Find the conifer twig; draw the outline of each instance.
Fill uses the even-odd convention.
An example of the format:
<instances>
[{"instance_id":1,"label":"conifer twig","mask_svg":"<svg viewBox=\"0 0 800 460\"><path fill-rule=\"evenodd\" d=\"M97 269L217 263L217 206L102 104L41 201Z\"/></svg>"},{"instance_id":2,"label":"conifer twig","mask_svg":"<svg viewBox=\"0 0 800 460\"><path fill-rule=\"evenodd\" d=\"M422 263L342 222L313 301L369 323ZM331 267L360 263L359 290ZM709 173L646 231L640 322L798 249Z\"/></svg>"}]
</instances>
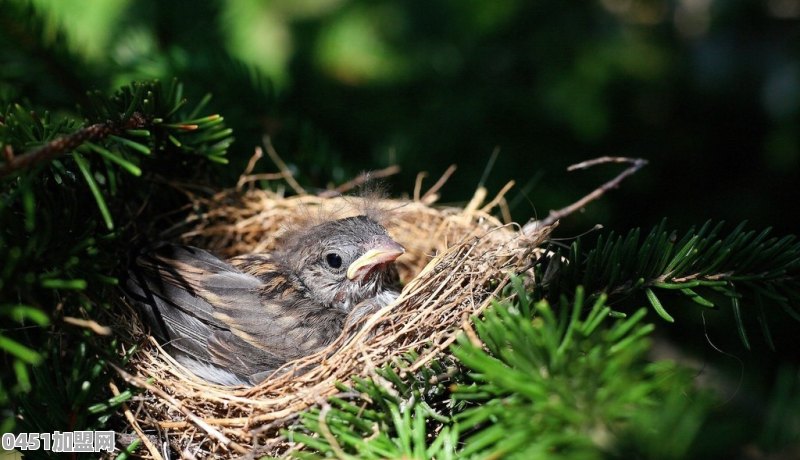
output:
<instances>
[{"instance_id":1,"label":"conifer twig","mask_svg":"<svg viewBox=\"0 0 800 460\"><path fill-rule=\"evenodd\" d=\"M147 122L144 116L138 113L133 113L130 118L121 122L108 121L87 126L71 134L57 138L39 147L16 156L10 150L6 149L4 164L0 165L0 179L18 170L26 168L38 163L47 162L76 148L86 142L102 139L129 129L139 129L145 126Z\"/></svg>"},{"instance_id":2,"label":"conifer twig","mask_svg":"<svg viewBox=\"0 0 800 460\"><path fill-rule=\"evenodd\" d=\"M612 179L577 201L564 208L557 210L551 210L549 214L545 219L532 221L526 224L523 228L523 233L529 233L538 228L550 226L560 219L569 215L582 208L591 202L598 199L608 191L617 187L627 177L635 173L648 163L647 160L636 158L604 156L572 165L567 168L567 171L574 171L580 169L585 169L599 164L608 163L629 163L630 166Z\"/></svg>"}]
</instances>

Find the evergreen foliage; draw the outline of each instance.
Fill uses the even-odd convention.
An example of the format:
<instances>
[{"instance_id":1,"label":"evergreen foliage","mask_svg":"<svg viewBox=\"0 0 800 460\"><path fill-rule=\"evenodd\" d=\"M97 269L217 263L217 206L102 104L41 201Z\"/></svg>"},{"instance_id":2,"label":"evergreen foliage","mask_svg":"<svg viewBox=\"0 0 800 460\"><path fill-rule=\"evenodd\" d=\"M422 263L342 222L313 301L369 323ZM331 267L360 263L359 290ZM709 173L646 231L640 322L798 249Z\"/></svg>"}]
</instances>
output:
<instances>
[{"instance_id":1,"label":"evergreen foliage","mask_svg":"<svg viewBox=\"0 0 800 460\"><path fill-rule=\"evenodd\" d=\"M461 335L452 352L457 361L448 368L437 362L411 378L402 379L390 366L379 370L379 379L356 381L352 388L342 388L344 394L355 395L354 399L331 398L330 405L304 413L298 430L289 434L289 438L306 444L318 453L300 453L298 457L319 458L329 456L359 458L592 458L644 456L648 458L684 458L700 430L712 399L708 393L691 389L692 374L669 362L647 363L646 356L653 325L642 322L646 312L643 308L629 317L613 313L602 295L589 307L584 305L583 288L578 288L571 303L565 297L555 309L545 300L534 301L518 281L515 300L497 301L482 318L474 318L475 333ZM401 373L404 363L397 365Z\"/></svg>"},{"instance_id":2,"label":"evergreen foliage","mask_svg":"<svg viewBox=\"0 0 800 460\"><path fill-rule=\"evenodd\" d=\"M539 275L544 285L540 292L552 299L583 284L593 297L604 293L613 297L621 297L642 291L653 308L665 321L675 322L655 292L677 292L704 308L716 308L720 304L731 305L741 340L749 350L750 344L743 317L742 301L754 307L753 317L758 318L764 338L773 350L774 346L767 318L768 309L781 310L791 318L800 321L797 301L800 297L800 243L793 234L782 237L770 236L770 227L761 231L745 230L746 222L741 223L725 236L721 236L724 223L713 224L710 220L698 229L691 229L679 240L677 231L666 230L666 222L662 222L642 239L640 229L634 229L624 236L614 234L600 235L595 246L584 253L580 239L575 241L566 253L559 251L545 264L540 265Z\"/></svg>"},{"instance_id":3,"label":"evergreen foliage","mask_svg":"<svg viewBox=\"0 0 800 460\"><path fill-rule=\"evenodd\" d=\"M9 104L0 119L0 145L6 155L0 169L2 188L0 207L0 260L4 261L0 277L0 316L5 324L15 324L0 331L0 346L6 366L0 382L0 399L6 406L12 396L19 404L16 409L28 432L96 426L98 407L87 411L91 395L98 397L108 390L100 377L106 372L105 360L115 360L115 339L98 337L93 333L65 326L63 321L93 325L104 336L111 332L98 324L108 319L107 310L117 292L115 288L132 240L147 233L148 218L154 212L171 211L181 204L151 180L185 179L184 170L202 171L196 166L199 158L224 163L226 150L233 138L219 115L203 115L207 99L189 107L180 82L137 83L124 87L110 97L95 92L89 95L90 105L82 111L82 117L33 111L17 103ZM5 412L3 425L8 431L13 425L12 414ZM160 190L159 203L141 209ZM120 397L109 401L111 407L118 405ZM66 410L42 410L59 407Z\"/></svg>"}]
</instances>

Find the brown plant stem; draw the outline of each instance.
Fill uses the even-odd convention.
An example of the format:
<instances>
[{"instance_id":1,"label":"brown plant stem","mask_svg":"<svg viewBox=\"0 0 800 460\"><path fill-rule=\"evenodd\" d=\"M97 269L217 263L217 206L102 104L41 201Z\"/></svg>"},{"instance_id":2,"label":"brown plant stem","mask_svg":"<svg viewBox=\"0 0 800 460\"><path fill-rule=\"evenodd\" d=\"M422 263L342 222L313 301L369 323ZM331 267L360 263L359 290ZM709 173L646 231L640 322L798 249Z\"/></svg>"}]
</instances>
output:
<instances>
[{"instance_id":1,"label":"brown plant stem","mask_svg":"<svg viewBox=\"0 0 800 460\"><path fill-rule=\"evenodd\" d=\"M534 220L526 224L523 228L523 233L531 233L537 229L550 226L562 218L567 216L584 207L589 203L598 199L608 191L619 186L622 180L635 173L647 164L647 160L636 158L604 156L572 165L567 168L568 172L580 169L585 169L599 164L610 163L628 163L631 165L612 179L577 201L559 210L551 210L549 214L545 219L539 220Z\"/></svg>"},{"instance_id":2,"label":"brown plant stem","mask_svg":"<svg viewBox=\"0 0 800 460\"><path fill-rule=\"evenodd\" d=\"M111 135L118 134L130 129L139 129L145 127L148 122L144 116L136 111L126 120L120 122L110 121L90 125L70 134L55 139L37 148L28 151L20 155L13 155L13 151L6 148L5 153L5 163L0 166L0 178L7 176L19 170L27 168L39 163L48 162L59 156L71 151L88 141L94 141L105 138Z\"/></svg>"}]
</instances>

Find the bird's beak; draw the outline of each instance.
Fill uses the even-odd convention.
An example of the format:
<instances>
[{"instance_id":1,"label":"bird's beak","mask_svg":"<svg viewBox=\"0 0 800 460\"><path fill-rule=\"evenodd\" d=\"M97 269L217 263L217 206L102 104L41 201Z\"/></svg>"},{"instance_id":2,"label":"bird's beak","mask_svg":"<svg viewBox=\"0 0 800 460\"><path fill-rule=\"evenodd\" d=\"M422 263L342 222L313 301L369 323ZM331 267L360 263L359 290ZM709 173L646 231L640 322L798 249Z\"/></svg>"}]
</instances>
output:
<instances>
[{"instance_id":1,"label":"bird's beak","mask_svg":"<svg viewBox=\"0 0 800 460\"><path fill-rule=\"evenodd\" d=\"M376 266L392 262L406 251L401 245L388 238L381 242L350 264L347 270L347 278L351 280L362 277L368 273Z\"/></svg>"}]
</instances>

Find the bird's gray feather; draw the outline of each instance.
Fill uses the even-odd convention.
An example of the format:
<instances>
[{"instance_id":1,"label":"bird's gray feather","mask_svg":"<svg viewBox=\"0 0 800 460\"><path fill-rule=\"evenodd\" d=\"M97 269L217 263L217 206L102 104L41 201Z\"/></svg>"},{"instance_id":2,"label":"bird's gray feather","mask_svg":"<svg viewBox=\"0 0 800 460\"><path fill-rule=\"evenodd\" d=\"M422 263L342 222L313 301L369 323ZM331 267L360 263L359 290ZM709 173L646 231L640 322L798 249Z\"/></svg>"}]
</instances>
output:
<instances>
[{"instance_id":1,"label":"bird's gray feather","mask_svg":"<svg viewBox=\"0 0 800 460\"><path fill-rule=\"evenodd\" d=\"M390 303L396 296L397 271L393 266L382 266L371 276L353 282L345 277L345 267L374 245L390 240L383 227L366 217L359 216L324 223L293 235L284 241L281 249L272 254L250 254L223 261L204 250L183 246L163 244L138 256L125 287L128 297L139 307L156 336L175 357L194 373L207 380L222 384L256 383L290 360L309 355L334 341L345 325L358 323L368 314ZM336 268L325 264L332 250L341 258Z\"/></svg>"}]
</instances>

